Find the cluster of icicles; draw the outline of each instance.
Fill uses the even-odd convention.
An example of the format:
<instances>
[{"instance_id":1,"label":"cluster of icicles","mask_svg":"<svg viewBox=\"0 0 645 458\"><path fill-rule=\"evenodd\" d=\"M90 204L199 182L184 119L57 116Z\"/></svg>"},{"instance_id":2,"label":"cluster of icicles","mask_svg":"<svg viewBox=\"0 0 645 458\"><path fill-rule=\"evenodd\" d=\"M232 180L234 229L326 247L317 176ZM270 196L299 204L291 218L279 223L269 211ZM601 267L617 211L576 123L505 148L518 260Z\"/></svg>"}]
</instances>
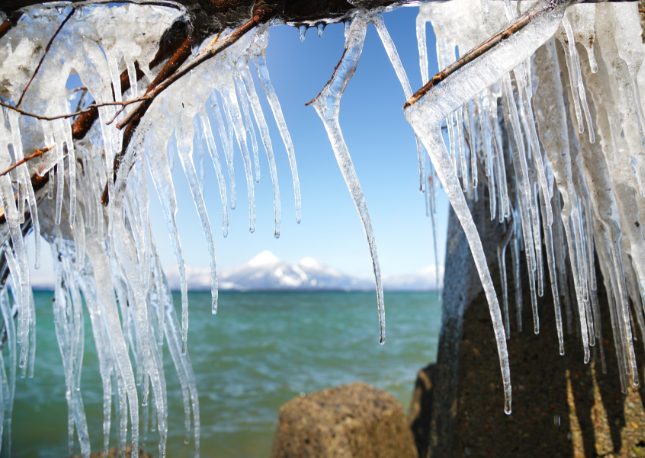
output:
<instances>
[{"instance_id":1,"label":"cluster of icicles","mask_svg":"<svg viewBox=\"0 0 645 458\"><path fill-rule=\"evenodd\" d=\"M568 333L578 324L586 363L590 358L590 348L602 341L595 263L597 259L609 299L610 316L622 390L639 383L634 351L635 321L645 336L643 289L645 285L645 242L640 215L645 209L645 120L639 92L645 80L641 64L645 55L637 3L572 4L568 2L537 2L528 7L518 3L471 0L457 0L447 3L422 6L417 20L424 83L428 81L425 45L425 22L430 21L434 26L440 70L456 61L455 46L462 55L518 18L520 7L533 16L532 21L481 57L461 68L408 106L404 114L427 149L454 210L465 231L488 300L498 348L504 384L506 413L511 412L511 385L506 339L510 336L509 297L505 250L510 242L518 324L521 331L522 292L519 265L520 246L526 252L534 330L539 333L537 297L544 294L546 278L550 278L561 355L564 351L561 303L565 304ZM502 279L503 310L499 305L479 236L465 197L477 198L477 184L483 182L490 197L490 216L508 227L497 251ZM603 368L606 372L602 344L598 344ZM442 126L446 127L449 146L445 144Z\"/></svg>"},{"instance_id":2,"label":"cluster of icicles","mask_svg":"<svg viewBox=\"0 0 645 458\"><path fill-rule=\"evenodd\" d=\"M222 205L222 234L228 235L228 205L237 206L233 154L236 141L242 154L248 190L250 231L255 229L254 182L260 182L259 141L265 146L274 192L275 237L280 236L280 197L272 143L249 66L255 67L281 133L292 168L296 205L296 220L300 221L300 194L293 144L266 67L265 52L268 41L267 24L249 33L224 52L194 70L155 101L140 124L122 163L129 172L112 181L114 155L121 151L124 134L115 126L131 107L118 114L119 105L100 106L99 118L82 140L73 140L72 118L41 120L4 108L0 125L0 170L5 170L39 148L47 152L0 177L0 196L6 223L1 225L2 249L12 276L0 293L0 306L9 361L5 366L0 352L0 428L4 427L3 456L10 454L10 427L16 371L33 376L35 349L35 312L24 236L34 229L36 268L39 264L41 235L50 245L55 266L55 293L53 303L55 329L63 361L69 414L68 440L70 456L78 439L82 457L90 456L90 441L81 392L84 314L89 312L104 391L104 449L107 457L114 395L119 456L123 456L129 430L134 451L150 431L159 431L159 457L165 456L167 429L167 401L162 352L165 345L170 352L182 387L187 444L193 429L195 453L199 457L200 422L198 397L187 345L188 311L186 274L176 221L177 205L171 173L176 155L184 169L208 244L212 274L212 311L217 311L217 286L214 239L204 200L205 155L210 156L216 173ZM187 20L187 11L176 5L161 6L128 4L121 6L82 4L56 7L40 6L26 11L17 23L0 41L0 94L4 102L15 106L24 91L20 110L49 117L76 112L94 103L118 102L140 97L163 65L149 69L164 32L176 21ZM148 215L150 176L164 211L181 278L182 316L178 321L169 287L160 262ZM228 191L215 138L219 135L230 182ZM83 85L77 89L65 87L70 74L77 73ZM48 184L34 192L32 176L49 177ZM29 87L25 90L53 35L52 46ZM109 183L109 206L100 201L104 183ZM128 73L130 88L122 92L121 75ZM209 37L194 55L215 38ZM137 67L145 76L137 80ZM261 135L257 139L253 119Z\"/></svg>"}]
</instances>

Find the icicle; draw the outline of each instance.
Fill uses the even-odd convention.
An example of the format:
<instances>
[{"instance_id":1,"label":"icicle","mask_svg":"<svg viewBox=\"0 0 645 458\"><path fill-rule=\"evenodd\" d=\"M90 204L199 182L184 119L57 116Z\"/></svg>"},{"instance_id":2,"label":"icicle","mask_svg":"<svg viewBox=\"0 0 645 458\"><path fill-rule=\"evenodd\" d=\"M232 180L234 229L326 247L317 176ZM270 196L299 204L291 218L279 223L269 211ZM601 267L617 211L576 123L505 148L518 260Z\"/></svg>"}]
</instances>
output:
<instances>
[{"instance_id":1,"label":"icicle","mask_svg":"<svg viewBox=\"0 0 645 458\"><path fill-rule=\"evenodd\" d=\"M563 18L562 23L566 36L566 41L567 47L565 53L567 56L567 67L568 65L572 92L578 92L573 97L576 110L576 115L578 122L578 129L579 133L585 132L580 113L581 108L585 117L589 134L589 139L590 143L595 143L595 134L587 102L584 84L581 72L579 56L575 44L574 32L566 14Z\"/></svg>"},{"instance_id":2,"label":"icicle","mask_svg":"<svg viewBox=\"0 0 645 458\"><path fill-rule=\"evenodd\" d=\"M205 133L207 147L209 151L215 169L218 182L222 206L222 227L223 237L228 236L228 228L229 222L228 217L227 202L226 183L225 183L221 165L217 151L217 148L212 134L212 130L208 116L204 113L200 114L202 125L202 132Z\"/></svg>"},{"instance_id":3,"label":"icicle","mask_svg":"<svg viewBox=\"0 0 645 458\"><path fill-rule=\"evenodd\" d=\"M178 233L176 215L178 211L176 197L172 180L170 167L167 162L167 157L164 151L163 145L167 138L163 139L159 134L150 139L146 149L149 155L148 165L153 182L160 199L165 217L168 227L169 234L177 262L180 276L182 303L182 319L186 316L188 312L187 281L184 260ZM168 116L161 118L158 132L168 132L168 126L171 122ZM185 323L182 321L183 331L187 337L187 318Z\"/></svg>"},{"instance_id":4,"label":"icicle","mask_svg":"<svg viewBox=\"0 0 645 458\"><path fill-rule=\"evenodd\" d=\"M64 164L63 145L65 138L63 123L63 120L57 120L52 123L56 145L56 154L57 158L56 173L57 182L56 187L56 204L55 223L58 225L61 221L61 215L63 202L64 188Z\"/></svg>"},{"instance_id":5,"label":"icicle","mask_svg":"<svg viewBox=\"0 0 645 458\"><path fill-rule=\"evenodd\" d=\"M0 311L2 314L5 331L7 336L7 340L9 355L9 379L5 374L4 360L1 368L3 375L3 401L4 422L6 425L4 432L8 439L6 446L3 449L4 454L11 457L11 428L13 409L15 388L16 366L16 332L14 320L14 312L10 306L6 287L0 294ZM0 436L0 445L2 442L2 436Z\"/></svg>"},{"instance_id":6,"label":"icicle","mask_svg":"<svg viewBox=\"0 0 645 458\"><path fill-rule=\"evenodd\" d=\"M242 153L243 161L247 184L247 188L249 203L249 232L255 233L255 205L254 186L251 166L251 162L245 135L245 131L239 106L236 98L234 81L230 80L223 83L219 88L220 93L225 101L225 110L228 114L231 127L231 131L235 132L238 144Z\"/></svg>"},{"instance_id":7,"label":"icicle","mask_svg":"<svg viewBox=\"0 0 645 458\"><path fill-rule=\"evenodd\" d=\"M574 228L578 212L574 206L577 199L577 194L573 186L568 136L566 128L567 122L557 61L555 43L551 41L536 52L536 74L539 79L539 85L535 95L535 104L538 117L538 130L556 179L557 184L563 199L562 219L569 249L569 254L577 296L585 363L589 361L589 338L587 332L587 322L583 298L580 269L576 262L576 251L579 246L579 239L575 237Z\"/></svg>"},{"instance_id":8,"label":"icicle","mask_svg":"<svg viewBox=\"0 0 645 458\"><path fill-rule=\"evenodd\" d=\"M547 264L551 286L551 289L554 302L554 308L559 346L559 351L560 355L564 355L564 343L560 299L560 294L558 289L556 259L554 249L553 234L552 225L548 225L546 221L546 214L545 207L552 208L551 200L545 202L543 195L540 195L540 200L542 220L542 225L544 232L545 249L547 258ZM553 182L553 175L549 168L547 177L550 183Z\"/></svg>"},{"instance_id":9,"label":"icicle","mask_svg":"<svg viewBox=\"0 0 645 458\"><path fill-rule=\"evenodd\" d=\"M185 116L180 121L178 127L178 153L185 173L188 180L190 189L200 218L209 249L211 273L212 311L213 315L217 313L218 292L215 249L211 228L204 200L199 188L197 175L192 160L192 131L192 119L188 120ZM186 309L186 313L182 312L182 323L186 323L184 326L184 332L182 336L183 350L185 352L187 341L187 329L188 315ZM247 168L247 172L250 172L250 163ZM252 196L252 186L251 189L251 198ZM247 176L247 180L251 177Z\"/></svg>"},{"instance_id":10,"label":"icicle","mask_svg":"<svg viewBox=\"0 0 645 458\"><path fill-rule=\"evenodd\" d=\"M299 224L301 220L301 206L300 187L293 144L276 94L270 79L266 63L266 48L269 36L268 32L264 32L264 34L257 39L256 46L259 46L259 50L254 55L253 60L257 70L259 79L269 102L288 154L293 180L295 199L296 221Z\"/></svg>"},{"instance_id":11,"label":"icicle","mask_svg":"<svg viewBox=\"0 0 645 458\"><path fill-rule=\"evenodd\" d=\"M182 354L180 350L180 338L179 325L176 316L171 294L166 280L164 276L162 284L163 290L159 292L160 296L160 307L162 307L166 316L165 325L165 333L169 349L181 383L184 402L185 415L188 417L190 413L188 406L188 393L192 401L195 444L195 457L199 458L200 446L200 426L199 403L193 370L188 353ZM187 427L187 433L189 428L189 419L186 419Z\"/></svg>"},{"instance_id":12,"label":"icicle","mask_svg":"<svg viewBox=\"0 0 645 458\"><path fill-rule=\"evenodd\" d=\"M138 410L138 399L134 377L120 323L110 269L109 259L105 251L93 237L86 240L86 251L93 267L95 279L101 279L96 281L97 293L100 309L106 320L106 328L109 335L116 364L119 387L121 404L120 414L123 419L127 413L125 406L126 393L130 409L132 432L132 445L134 450L138 449L138 427L139 423ZM122 423L120 436L126 432Z\"/></svg>"},{"instance_id":13,"label":"icicle","mask_svg":"<svg viewBox=\"0 0 645 458\"><path fill-rule=\"evenodd\" d=\"M312 103L326 128L335 155L342 173L361 218L370 249L376 283L380 333L379 342L383 345L385 338L385 316L380 268L376 246L370 218L362 190L340 128L338 117L341 97L348 83L355 71L362 51L367 27L370 16L364 11L359 11L352 21L346 42L342 61L330 81L323 89L320 94Z\"/></svg>"},{"instance_id":14,"label":"icicle","mask_svg":"<svg viewBox=\"0 0 645 458\"><path fill-rule=\"evenodd\" d=\"M235 85L237 92L238 99L240 100L242 108L244 126L247 134L251 138L251 142L253 151L255 171L255 182L260 184L260 172L259 153L257 141L254 128L250 117L248 100L246 91L244 89L244 84L238 75L235 80Z\"/></svg>"},{"instance_id":15,"label":"icicle","mask_svg":"<svg viewBox=\"0 0 645 458\"><path fill-rule=\"evenodd\" d=\"M268 127L261 108L259 99L255 90L253 79L248 68L248 61L239 60L238 66L251 106L267 155L273 188L274 200L274 236L279 239L281 224L281 206L279 186L273 149Z\"/></svg>"},{"instance_id":16,"label":"icicle","mask_svg":"<svg viewBox=\"0 0 645 458\"><path fill-rule=\"evenodd\" d=\"M303 42L305 41L305 35L307 31L308 27L306 25L302 25L298 27L300 28L299 29L300 41Z\"/></svg>"},{"instance_id":17,"label":"icicle","mask_svg":"<svg viewBox=\"0 0 645 458\"><path fill-rule=\"evenodd\" d=\"M517 207L520 219L520 225L527 261L527 267L528 273L535 334L539 333L539 318L537 306L537 298L535 286L535 273L537 266L535 258L533 235L532 214L535 214L531 205L532 201L526 197L532 195L530 183L526 178L528 174L528 166L525 171L523 166L519 167L516 165L526 163L526 159L523 155L525 150L521 147L523 141L517 117L517 111L513 112L515 105L509 79L507 76L507 93L504 99L504 116L506 125L518 126L514 129L515 137L509 137L509 146L513 160L515 174Z\"/></svg>"},{"instance_id":18,"label":"icicle","mask_svg":"<svg viewBox=\"0 0 645 458\"><path fill-rule=\"evenodd\" d=\"M36 199L26 163L18 167L18 172L21 176L20 180L24 185L27 191L27 199L29 203L29 210L34 230L35 250L35 268L38 269L40 265L40 226ZM20 116L17 112L9 111L8 115L11 127L12 143L14 149L16 163L24 158L24 154L22 144L22 139L20 133Z\"/></svg>"},{"instance_id":19,"label":"icicle","mask_svg":"<svg viewBox=\"0 0 645 458\"><path fill-rule=\"evenodd\" d=\"M236 187L233 158L233 146L229 139L220 108L217 101L217 97L214 89L211 93L212 111L214 115L224 150L227 163L229 180L231 191L231 209L236 209Z\"/></svg>"},{"instance_id":20,"label":"icicle","mask_svg":"<svg viewBox=\"0 0 645 458\"><path fill-rule=\"evenodd\" d=\"M427 50L426 23L430 21L428 11L425 6L420 6L416 21L416 33L419 52L420 66L422 78L422 84L426 84L429 79L429 66Z\"/></svg>"},{"instance_id":21,"label":"icicle","mask_svg":"<svg viewBox=\"0 0 645 458\"><path fill-rule=\"evenodd\" d=\"M510 338L510 321L509 316L508 293L505 256L506 248L513 235L513 222L511 221L508 226L504 235L497 248L497 253L498 259L502 282L502 286L504 305L504 321L507 339Z\"/></svg>"},{"instance_id":22,"label":"icicle","mask_svg":"<svg viewBox=\"0 0 645 458\"><path fill-rule=\"evenodd\" d=\"M406 99L412 97L412 89L410 85L409 80L401 62L399 55L386 27L383 18L381 14L372 16L372 21L378 32L387 54L392 64L403 89ZM417 136L416 141L419 161L420 181L420 191L423 192L425 188L425 174L424 159L426 154L425 149Z\"/></svg>"},{"instance_id":23,"label":"icicle","mask_svg":"<svg viewBox=\"0 0 645 458\"><path fill-rule=\"evenodd\" d=\"M131 61L126 59L126 66L128 74L130 84L131 94L131 99L135 99L138 98L138 92L137 79L135 63Z\"/></svg>"},{"instance_id":24,"label":"icicle","mask_svg":"<svg viewBox=\"0 0 645 458\"><path fill-rule=\"evenodd\" d=\"M324 29L324 25L323 23L319 23L317 26L318 36L322 38L323 36Z\"/></svg>"},{"instance_id":25,"label":"icicle","mask_svg":"<svg viewBox=\"0 0 645 458\"><path fill-rule=\"evenodd\" d=\"M594 4L584 3L579 3L569 7L567 11L567 15L572 27L576 42L581 44L586 50L591 72L595 74L598 70L598 65L594 53L595 31L596 7Z\"/></svg>"},{"instance_id":26,"label":"icicle","mask_svg":"<svg viewBox=\"0 0 645 458\"><path fill-rule=\"evenodd\" d=\"M198 159L199 166L198 175L198 180L200 191L204 196L205 182L204 152L203 137L201 131L201 127L199 122L196 123L197 135L196 133L197 139L196 144Z\"/></svg>"}]
</instances>

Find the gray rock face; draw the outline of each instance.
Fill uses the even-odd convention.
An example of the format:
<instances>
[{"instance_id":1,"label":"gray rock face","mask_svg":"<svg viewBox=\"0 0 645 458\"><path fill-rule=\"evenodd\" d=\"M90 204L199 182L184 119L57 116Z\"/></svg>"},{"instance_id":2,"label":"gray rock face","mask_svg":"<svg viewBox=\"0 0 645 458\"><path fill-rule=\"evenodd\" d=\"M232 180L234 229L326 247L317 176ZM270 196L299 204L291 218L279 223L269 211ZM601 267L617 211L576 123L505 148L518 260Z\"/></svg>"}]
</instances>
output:
<instances>
[{"instance_id":1,"label":"gray rock face","mask_svg":"<svg viewBox=\"0 0 645 458\"><path fill-rule=\"evenodd\" d=\"M390 394L360 382L327 389L295 398L280 408L271 458L294 458L298 457L319 458L417 458L417 452L414 441L402 408L396 399Z\"/></svg>"}]
</instances>

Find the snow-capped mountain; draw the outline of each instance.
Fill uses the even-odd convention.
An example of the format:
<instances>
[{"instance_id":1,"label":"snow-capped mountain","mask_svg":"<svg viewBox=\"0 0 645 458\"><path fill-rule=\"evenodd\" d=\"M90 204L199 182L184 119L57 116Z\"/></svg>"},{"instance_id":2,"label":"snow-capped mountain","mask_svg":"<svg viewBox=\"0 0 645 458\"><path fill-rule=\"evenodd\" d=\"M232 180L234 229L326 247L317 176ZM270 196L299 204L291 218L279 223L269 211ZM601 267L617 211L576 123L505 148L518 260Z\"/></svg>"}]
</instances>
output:
<instances>
[{"instance_id":1,"label":"snow-capped mountain","mask_svg":"<svg viewBox=\"0 0 645 458\"><path fill-rule=\"evenodd\" d=\"M220 291L287 290L322 290L345 291L374 291L373 279L357 278L343 273L331 267L323 265L311 257L307 257L294 264L281 260L269 251L264 251L246 263L238 267L218 272L219 287ZM417 273L409 275L383 277L384 289L396 291L415 291L436 290L436 267L430 266ZM196 268L187 266L186 271L189 290L210 290L210 268ZM174 271L167 274L171 288L178 289L180 285L178 272ZM443 268L440 268L440 285L442 278Z\"/></svg>"}]
</instances>

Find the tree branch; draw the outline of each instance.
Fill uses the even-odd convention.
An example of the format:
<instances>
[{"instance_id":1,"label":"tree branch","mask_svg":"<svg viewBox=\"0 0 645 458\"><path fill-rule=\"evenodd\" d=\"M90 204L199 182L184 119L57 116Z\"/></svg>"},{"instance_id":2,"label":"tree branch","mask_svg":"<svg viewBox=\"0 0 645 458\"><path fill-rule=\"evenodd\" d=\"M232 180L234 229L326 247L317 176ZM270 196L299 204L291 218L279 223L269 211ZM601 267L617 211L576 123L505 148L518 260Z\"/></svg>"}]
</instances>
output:
<instances>
[{"instance_id":1,"label":"tree branch","mask_svg":"<svg viewBox=\"0 0 645 458\"><path fill-rule=\"evenodd\" d=\"M50 116L45 116L27 112L7 103L0 102L0 106L2 106L15 111L25 116L32 117L37 119L50 121L59 119L63 119L78 116L83 114L87 114L100 107L109 106L125 106L145 100L146 100L146 96L122 102L108 102L97 104L91 104L88 108L72 113L62 115Z\"/></svg>"},{"instance_id":2,"label":"tree branch","mask_svg":"<svg viewBox=\"0 0 645 458\"><path fill-rule=\"evenodd\" d=\"M13 170L17 167L27 162L32 159L36 158L49 151L55 146L52 145L39 150L17 162L2 172L0 172L0 177L5 175Z\"/></svg>"}]
</instances>

